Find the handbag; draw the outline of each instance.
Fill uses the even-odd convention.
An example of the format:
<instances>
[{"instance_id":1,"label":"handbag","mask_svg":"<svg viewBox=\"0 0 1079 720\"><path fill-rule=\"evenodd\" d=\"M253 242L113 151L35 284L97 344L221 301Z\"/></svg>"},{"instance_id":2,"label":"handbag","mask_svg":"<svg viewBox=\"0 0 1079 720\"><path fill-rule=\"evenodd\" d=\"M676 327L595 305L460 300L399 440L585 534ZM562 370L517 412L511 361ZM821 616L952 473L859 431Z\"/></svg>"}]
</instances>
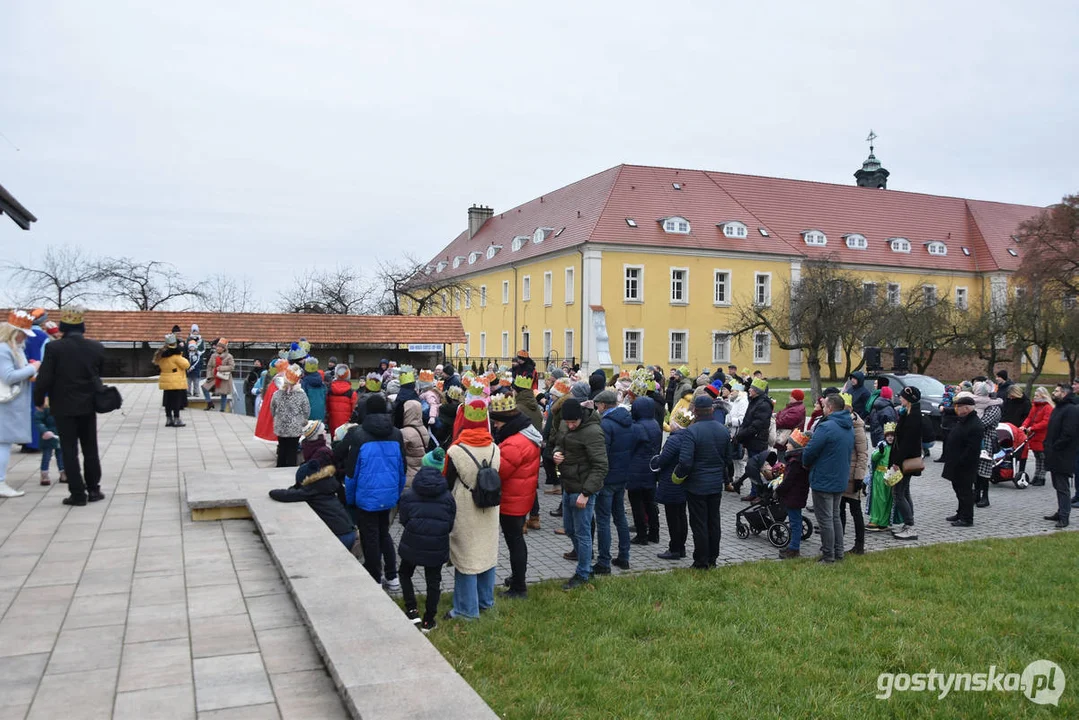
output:
<instances>
[{"instance_id":1,"label":"handbag","mask_svg":"<svg viewBox=\"0 0 1079 720\"><path fill-rule=\"evenodd\" d=\"M96 413L101 414L108 413L121 408L123 400L121 395L117 388L113 386L106 386L101 384L99 379L99 386L94 395L94 403Z\"/></svg>"},{"instance_id":2,"label":"handbag","mask_svg":"<svg viewBox=\"0 0 1079 720\"><path fill-rule=\"evenodd\" d=\"M18 398L21 394L23 389L23 383L16 383L12 385L0 380L0 404L6 404Z\"/></svg>"},{"instance_id":3,"label":"handbag","mask_svg":"<svg viewBox=\"0 0 1079 720\"><path fill-rule=\"evenodd\" d=\"M231 377L232 375L231 371L227 371L217 370L215 374L216 378L225 382L231 381Z\"/></svg>"},{"instance_id":4,"label":"handbag","mask_svg":"<svg viewBox=\"0 0 1079 720\"><path fill-rule=\"evenodd\" d=\"M924 471L925 467L923 458L920 456L905 459L901 466L902 470L905 475L912 475Z\"/></svg>"}]
</instances>

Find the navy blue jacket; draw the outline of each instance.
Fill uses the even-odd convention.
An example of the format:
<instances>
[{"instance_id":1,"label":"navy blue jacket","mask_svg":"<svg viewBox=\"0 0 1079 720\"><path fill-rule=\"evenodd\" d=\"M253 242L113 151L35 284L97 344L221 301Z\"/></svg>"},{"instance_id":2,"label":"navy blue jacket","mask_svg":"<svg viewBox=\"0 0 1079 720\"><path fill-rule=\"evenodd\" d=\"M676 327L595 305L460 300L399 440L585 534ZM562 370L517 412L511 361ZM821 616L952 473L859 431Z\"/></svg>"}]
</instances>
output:
<instances>
[{"instance_id":1,"label":"navy blue jacket","mask_svg":"<svg viewBox=\"0 0 1079 720\"><path fill-rule=\"evenodd\" d=\"M708 495L722 492L724 487L727 461L730 453L730 436L727 428L712 417L698 417L690 427L679 433L685 435L680 453L678 466L675 472L678 476L687 478L683 484L686 492L696 495Z\"/></svg>"},{"instance_id":2,"label":"navy blue jacket","mask_svg":"<svg viewBox=\"0 0 1079 720\"><path fill-rule=\"evenodd\" d=\"M449 560L449 535L453 528L456 511L456 502L448 489L445 477L436 468L424 467L418 471L412 482L411 489L406 490L399 503L398 516L403 529L399 547L400 558L417 566L441 566Z\"/></svg>"},{"instance_id":3,"label":"navy blue jacket","mask_svg":"<svg viewBox=\"0 0 1079 720\"><path fill-rule=\"evenodd\" d=\"M409 400L421 401L416 389L415 383L409 383L405 385L402 385L395 399L393 410L393 425L399 429L404 427L404 404Z\"/></svg>"},{"instance_id":4,"label":"navy blue jacket","mask_svg":"<svg viewBox=\"0 0 1079 720\"><path fill-rule=\"evenodd\" d=\"M850 383L851 404L857 414L862 417L863 421L868 420L869 413L866 407L871 394L869 390L865 385L865 374L859 370L851 373L850 377L858 382L856 387L854 383Z\"/></svg>"},{"instance_id":5,"label":"navy blue jacket","mask_svg":"<svg viewBox=\"0 0 1079 720\"><path fill-rule=\"evenodd\" d=\"M657 480L656 473L651 470L649 463L652 457L660 453L662 442L662 430L654 417L655 402L647 397L639 397L632 403L631 414L633 421L632 429L634 442L627 485L628 490L643 489L655 489Z\"/></svg>"},{"instance_id":6,"label":"navy blue jacket","mask_svg":"<svg viewBox=\"0 0 1079 720\"><path fill-rule=\"evenodd\" d=\"M888 423L896 423L898 420L898 415L891 401L885 398L878 396L875 400L869 415L868 424L870 428L872 446L875 447L884 439L884 426Z\"/></svg>"},{"instance_id":7,"label":"navy blue jacket","mask_svg":"<svg viewBox=\"0 0 1079 720\"><path fill-rule=\"evenodd\" d=\"M846 491L850 478L851 458L854 447L853 423L849 410L845 409L833 412L818 423L811 439L802 453L802 463L810 469L809 479L811 488L816 491L838 493Z\"/></svg>"},{"instance_id":8,"label":"navy blue jacket","mask_svg":"<svg viewBox=\"0 0 1079 720\"><path fill-rule=\"evenodd\" d=\"M605 438L608 460L608 472L604 482L604 486L625 486L630 472L635 441L633 429L633 419L629 411L622 407L617 407L607 413L601 420L601 425Z\"/></svg>"},{"instance_id":9,"label":"navy blue jacket","mask_svg":"<svg viewBox=\"0 0 1079 720\"><path fill-rule=\"evenodd\" d=\"M686 494L683 485L675 484L671 476L678 463L686 432L685 430L678 430L670 434L659 455L659 461L658 484L655 498L658 503L675 505L686 503Z\"/></svg>"}]
</instances>

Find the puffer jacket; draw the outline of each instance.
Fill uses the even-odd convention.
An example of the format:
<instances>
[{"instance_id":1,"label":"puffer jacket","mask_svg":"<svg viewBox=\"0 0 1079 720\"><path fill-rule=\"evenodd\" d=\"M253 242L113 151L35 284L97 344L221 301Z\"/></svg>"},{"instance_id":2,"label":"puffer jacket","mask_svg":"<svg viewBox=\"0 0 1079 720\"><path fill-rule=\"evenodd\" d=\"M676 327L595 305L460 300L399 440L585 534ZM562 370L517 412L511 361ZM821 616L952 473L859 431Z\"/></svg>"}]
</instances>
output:
<instances>
[{"instance_id":1,"label":"puffer jacket","mask_svg":"<svg viewBox=\"0 0 1079 720\"><path fill-rule=\"evenodd\" d=\"M334 535L345 535L353 531L354 524L339 499L340 484L335 476L335 465L329 464L321 467L319 461L313 460L302 465L297 469L295 485L290 488L270 490L269 497L280 502L307 502L312 509L329 528Z\"/></svg>"},{"instance_id":2,"label":"puffer jacket","mask_svg":"<svg viewBox=\"0 0 1079 720\"><path fill-rule=\"evenodd\" d=\"M273 417L273 425L274 433L279 437L300 437L309 418L310 406L307 396L299 386L292 386L274 393L271 399L271 410Z\"/></svg>"},{"instance_id":3,"label":"puffer jacket","mask_svg":"<svg viewBox=\"0 0 1079 720\"><path fill-rule=\"evenodd\" d=\"M563 491L571 494L585 492L594 495L603 487L608 471L608 461L605 438L598 413L594 410L583 407L583 417L576 430L569 430L563 421L563 430L560 437L560 445L556 446L556 452L561 451L565 457L559 468Z\"/></svg>"},{"instance_id":4,"label":"puffer jacket","mask_svg":"<svg viewBox=\"0 0 1079 720\"><path fill-rule=\"evenodd\" d=\"M730 454L730 437L728 429L712 417L699 417L685 431L681 431L685 436L680 452L679 462L674 475L685 479L684 488L686 492L696 495L708 495L722 492L726 478L727 461Z\"/></svg>"},{"instance_id":5,"label":"puffer jacket","mask_svg":"<svg viewBox=\"0 0 1079 720\"><path fill-rule=\"evenodd\" d=\"M623 407L616 407L605 414L601 420L601 426L604 432L608 462L608 471L604 481L604 486L622 487L626 485L630 471L634 448L635 440L633 428L633 419L630 412Z\"/></svg>"},{"instance_id":6,"label":"puffer jacket","mask_svg":"<svg viewBox=\"0 0 1079 720\"><path fill-rule=\"evenodd\" d=\"M1069 391L1056 405L1051 415L1045 440L1046 468L1050 473L1065 475L1073 473L1077 451L1079 451L1079 397Z\"/></svg>"},{"instance_id":7,"label":"puffer jacket","mask_svg":"<svg viewBox=\"0 0 1079 720\"><path fill-rule=\"evenodd\" d=\"M872 444L875 448L884 438L884 426L888 423L894 423L898 421L898 415L894 406L891 401L883 397L877 396L873 403L868 422L870 430Z\"/></svg>"},{"instance_id":8,"label":"puffer jacket","mask_svg":"<svg viewBox=\"0 0 1079 720\"><path fill-rule=\"evenodd\" d=\"M863 482L868 470L868 445L865 432L865 422L855 413L852 417L852 426L854 437L854 445L851 455L850 475L847 488L843 495L849 499L858 500L862 497L864 486Z\"/></svg>"},{"instance_id":9,"label":"puffer jacket","mask_svg":"<svg viewBox=\"0 0 1079 720\"><path fill-rule=\"evenodd\" d=\"M404 425L404 404L410 400L420 401L420 397L416 390L416 385L414 382L401 386L393 402L392 410L393 422L395 427L402 428ZM422 404L421 406L421 416L422 414Z\"/></svg>"},{"instance_id":10,"label":"puffer jacket","mask_svg":"<svg viewBox=\"0 0 1079 720\"><path fill-rule=\"evenodd\" d=\"M158 386L162 390L187 390L187 371L190 367L190 363L179 348L174 352L168 355L162 354L155 362L160 370Z\"/></svg>"},{"instance_id":11,"label":"puffer jacket","mask_svg":"<svg viewBox=\"0 0 1079 720\"><path fill-rule=\"evenodd\" d=\"M789 509L801 509L806 507L810 487L809 480L809 474L802 462L803 448L787 451L784 457L785 467L783 480L776 492L777 500Z\"/></svg>"},{"instance_id":12,"label":"puffer jacket","mask_svg":"<svg viewBox=\"0 0 1079 720\"><path fill-rule=\"evenodd\" d=\"M517 389L515 395L517 407L523 414L527 416L536 430L542 434L543 426L543 414L540 408L534 392L529 389Z\"/></svg>"},{"instance_id":13,"label":"puffer jacket","mask_svg":"<svg viewBox=\"0 0 1079 720\"><path fill-rule=\"evenodd\" d=\"M538 483L542 436L533 426L528 416L522 413L506 423L495 435L501 455L501 461L498 469L502 484L500 514L513 517L528 515L535 500Z\"/></svg>"},{"instance_id":14,"label":"puffer jacket","mask_svg":"<svg viewBox=\"0 0 1079 720\"><path fill-rule=\"evenodd\" d=\"M1031 400L1024 395L1019 398L1011 398L1005 397L1001 407L1001 422L1010 423L1017 426L1021 425L1030 412L1032 404Z\"/></svg>"},{"instance_id":15,"label":"puffer jacket","mask_svg":"<svg viewBox=\"0 0 1079 720\"><path fill-rule=\"evenodd\" d=\"M851 456L854 449L854 435L851 414L847 409L834 411L819 422L813 435L803 452L802 459L803 464L810 469L809 479L811 488L820 492L841 493L847 489L850 477Z\"/></svg>"},{"instance_id":16,"label":"puffer jacket","mask_svg":"<svg viewBox=\"0 0 1079 720\"><path fill-rule=\"evenodd\" d=\"M1031 451L1043 451L1050 417L1053 409L1049 402L1034 402L1023 426L1032 429L1029 442Z\"/></svg>"},{"instance_id":17,"label":"puffer jacket","mask_svg":"<svg viewBox=\"0 0 1079 720\"><path fill-rule=\"evenodd\" d=\"M390 509L398 502L406 480L403 439L401 433L392 423L392 416L388 413L367 413L362 424L351 429L342 441L334 447L335 464L346 472L345 483L346 504L370 512L376 512Z\"/></svg>"},{"instance_id":18,"label":"puffer jacket","mask_svg":"<svg viewBox=\"0 0 1079 720\"><path fill-rule=\"evenodd\" d=\"M350 382L346 380L335 380L329 384L329 390L326 400L326 425L331 437L338 427L348 422L356 405L357 396L353 389Z\"/></svg>"},{"instance_id":19,"label":"puffer jacket","mask_svg":"<svg viewBox=\"0 0 1079 720\"><path fill-rule=\"evenodd\" d=\"M422 408L418 400L408 400L403 407L403 420L404 424L401 430L404 446L406 466L406 487L410 487L412 480L420 468L430 440L429 432L422 422Z\"/></svg>"},{"instance_id":20,"label":"puffer jacket","mask_svg":"<svg viewBox=\"0 0 1079 720\"><path fill-rule=\"evenodd\" d=\"M52 432L54 437L48 440L40 439L39 444L42 449L49 448L58 450L60 447L57 425L49 407L43 407L39 409L34 409L33 415L33 419L39 439L46 432Z\"/></svg>"},{"instance_id":21,"label":"puffer jacket","mask_svg":"<svg viewBox=\"0 0 1079 720\"><path fill-rule=\"evenodd\" d=\"M851 404L855 411L863 421L867 419L869 414L866 408L870 395L870 391L865 385L865 374L860 371L855 371L851 373L850 378L857 381L856 384L854 382L848 383L851 396Z\"/></svg>"},{"instance_id":22,"label":"puffer jacket","mask_svg":"<svg viewBox=\"0 0 1079 720\"><path fill-rule=\"evenodd\" d=\"M745 414L735 439L751 453L756 454L767 448L772 418L772 403L767 394L761 394L749 400Z\"/></svg>"},{"instance_id":23,"label":"puffer jacket","mask_svg":"<svg viewBox=\"0 0 1079 720\"><path fill-rule=\"evenodd\" d=\"M675 505L687 503L685 486L673 482L672 475L678 464L684 439L686 438L686 430L679 427L675 432L671 433L659 454L658 465L658 483L655 496L656 502L668 505Z\"/></svg>"},{"instance_id":24,"label":"puffer jacket","mask_svg":"<svg viewBox=\"0 0 1079 720\"><path fill-rule=\"evenodd\" d=\"M440 567L449 560L449 537L454 525L456 513L456 502L448 489L445 477L436 468L423 468L413 479L412 487L403 493L398 508L398 518L403 528L399 548L400 559L422 567Z\"/></svg>"},{"instance_id":25,"label":"puffer jacket","mask_svg":"<svg viewBox=\"0 0 1079 720\"><path fill-rule=\"evenodd\" d=\"M777 430L788 430L801 429L805 423L806 415L805 407L803 402L791 400L784 409L777 414L775 420Z\"/></svg>"},{"instance_id":26,"label":"puffer jacket","mask_svg":"<svg viewBox=\"0 0 1079 720\"><path fill-rule=\"evenodd\" d=\"M316 371L304 375L301 381L301 385L309 401L309 420L325 421L326 416L327 388L320 373Z\"/></svg>"},{"instance_id":27,"label":"puffer jacket","mask_svg":"<svg viewBox=\"0 0 1079 720\"><path fill-rule=\"evenodd\" d=\"M437 423L440 412L440 408L443 401L440 393L434 388L430 388L420 392L420 399L428 404L428 424L432 427Z\"/></svg>"},{"instance_id":28,"label":"puffer jacket","mask_svg":"<svg viewBox=\"0 0 1079 720\"><path fill-rule=\"evenodd\" d=\"M662 444L662 432L654 417L654 401L646 396L633 401L631 408L633 440L633 445L627 483L628 490L645 489L656 489L657 475L650 467L651 458L660 453Z\"/></svg>"}]
</instances>

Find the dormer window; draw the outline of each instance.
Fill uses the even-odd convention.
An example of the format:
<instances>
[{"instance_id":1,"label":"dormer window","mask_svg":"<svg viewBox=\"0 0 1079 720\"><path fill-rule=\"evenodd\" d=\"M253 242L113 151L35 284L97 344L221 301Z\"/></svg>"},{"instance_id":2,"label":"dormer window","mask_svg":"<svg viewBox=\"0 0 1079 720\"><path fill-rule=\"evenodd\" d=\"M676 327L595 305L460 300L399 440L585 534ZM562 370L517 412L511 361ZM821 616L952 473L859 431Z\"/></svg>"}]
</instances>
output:
<instances>
[{"instance_id":1,"label":"dormer window","mask_svg":"<svg viewBox=\"0 0 1079 720\"><path fill-rule=\"evenodd\" d=\"M690 225L688 219L678 216L663 218L659 220L665 232L677 234L688 234L690 231Z\"/></svg>"},{"instance_id":2,"label":"dormer window","mask_svg":"<svg viewBox=\"0 0 1079 720\"><path fill-rule=\"evenodd\" d=\"M479 251L474 251L469 253L468 260L468 264L471 265L475 264L483 255L483 253Z\"/></svg>"},{"instance_id":3,"label":"dormer window","mask_svg":"<svg viewBox=\"0 0 1079 720\"><path fill-rule=\"evenodd\" d=\"M439 261L435 268L435 273L441 273L445 269L447 265L447 261Z\"/></svg>"},{"instance_id":4,"label":"dormer window","mask_svg":"<svg viewBox=\"0 0 1079 720\"><path fill-rule=\"evenodd\" d=\"M947 256L947 247L944 242L934 241L926 244L929 255L940 256Z\"/></svg>"},{"instance_id":5,"label":"dormer window","mask_svg":"<svg viewBox=\"0 0 1079 720\"><path fill-rule=\"evenodd\" d=\"M554 232L554 228L540 227L535 230L531 241L535 244L540 244L550 233Z\"/></svg>"},{"instance_id":6,"label":"dormer window","mask_svg":"<svg viewBox=\"0 0 1079 720\"><path fill-rule=\"evenodd\" d=\"M843 236L847 247L851 249L867 249L868 245L868 242L864 235L856 233L851 233Z\"/></svg>"},{"instance_id":7,"label":"dormer window","mask_svg":"<svg viewBox=\"0 0 1079 720\"><path fill-rule=\"evenodd\" d=\"M466 256L456 256L453 261L452 265L454 269L458 269L462 262L466 260Z\"/></svg>"},{"instance_id":8,"label":"dormer window","mask_svg":"<svg viewBox=\"0 0 1079 720\"><path fill-rule=\"evenodd\" d=\"M900 237L895 237L888 240L892 252L901 253L909 253L911 247L908 239Z\"/></svg>"},{"instance_id":9,"label":"dormer window","mask_svg":"<svg viewBox=\"0 0 1079 720\"><path fill-rule=\"evenodd\" d=\"M531 238L528 236L516 236L513 240L511 246L511 251L514 252L519 251Z\"/></svg>"},{"instance_id":10,"label":"dormer window","mask_svg":"<svg viewBox=\"0 0 1079 720\"><path fill-rule=\"evenodd\" d=\"M802 233L806 245L815 246L825 246L827 243L827 237L821 230L807 230Z\"/></svg>"},{"instance_id":11,"label":"dormer window","mask_svg":"<svg viewBox=\"0 0 1079 720\"><path fill-rule=\"evenodd\" d=\"M429 276L433 271L433 269L431 265L426 265L424 269L424 273Z\"/></svg>"},{"instance_id":12,"label":"dormer window","mask_svg":"<svg viewBox=\"0 0 1079 720\"><path fill-rule=\"evenodd\" d=\"M748 230L747 226L739 221L728 221L718 224L727 238L746 238L748 234Z\"/></svg>"},{"instance_id":13,"label":"dormer window","mask_svg":"<svg viewBox=\"0 0 1079 720\"><path fill-rule=\"evenodd\" d=\"M503 245L492 245L487 248L486 254L486 258L489 260L493 259L498 252L502 249Z\"/></svg>"}]
</instances>

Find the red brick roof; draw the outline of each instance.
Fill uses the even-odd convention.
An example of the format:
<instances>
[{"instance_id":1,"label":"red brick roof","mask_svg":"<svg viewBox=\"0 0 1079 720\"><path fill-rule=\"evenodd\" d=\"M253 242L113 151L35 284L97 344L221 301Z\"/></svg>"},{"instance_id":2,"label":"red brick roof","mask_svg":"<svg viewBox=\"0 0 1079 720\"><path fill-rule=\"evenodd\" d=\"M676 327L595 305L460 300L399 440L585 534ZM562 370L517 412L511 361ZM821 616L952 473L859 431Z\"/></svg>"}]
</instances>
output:
<instances>
[{"instance_id":1,"label":"red brick roof","mask_svg":"<svg viewBox=\"0 0 1079 720\"><path fill-rule=\"evenodd\" d=\"M705 250L717 250L816 258L828 256L842 263L977 272L1017 270L1021 257L1008 254L1008 247L1020 252L1011 238L1020 222L1040 212L1038 207L815 182L706 171L629 165L619 165L492 217L471 240L464 231L430 262L448 263L439 277L465 275L589 242ZM558 237L550 236L538 245L530 241L515 253L511 246L515 236L531 236L539 227L565 228ZM691 233L684 235L663 232L661 218L682 216L691 223ZM737 219L749 228L745 239L727 238L717 224ZM811 229L823 231L828 239L825 246L806 246L802 233ZM484 254L472 266L466 261L471 252L485 252L493 243L504 246L491 261ZM849 233L866 236L867 249L847 248L844 236ZM892 252L888 240L894 237L909 239L910 254ZM926 246L934 240L947 244L947 256L930 255ZM455 271L452 264L456 256L466 258ZM627 225L627 217L635 220L637 227Z\"/></svg>"},{"instance_id":2,"label":"red brick roof","mask_svg":"<svg viewBox=\"0 0 1079 720\"><path fill-rule=\"evenodd\" d=\"M102 341L158 342L176 325L181 326L185 338L192 324L198 324L203 338L210 339L223 337L234 343L289 343L303 337L314 345L353 345L407 343L465 343L463 327L459 317L307 315L301 314L179 312L157 311L88 311L85 318L87 335Z\"/></svg>"}]
</instances>

